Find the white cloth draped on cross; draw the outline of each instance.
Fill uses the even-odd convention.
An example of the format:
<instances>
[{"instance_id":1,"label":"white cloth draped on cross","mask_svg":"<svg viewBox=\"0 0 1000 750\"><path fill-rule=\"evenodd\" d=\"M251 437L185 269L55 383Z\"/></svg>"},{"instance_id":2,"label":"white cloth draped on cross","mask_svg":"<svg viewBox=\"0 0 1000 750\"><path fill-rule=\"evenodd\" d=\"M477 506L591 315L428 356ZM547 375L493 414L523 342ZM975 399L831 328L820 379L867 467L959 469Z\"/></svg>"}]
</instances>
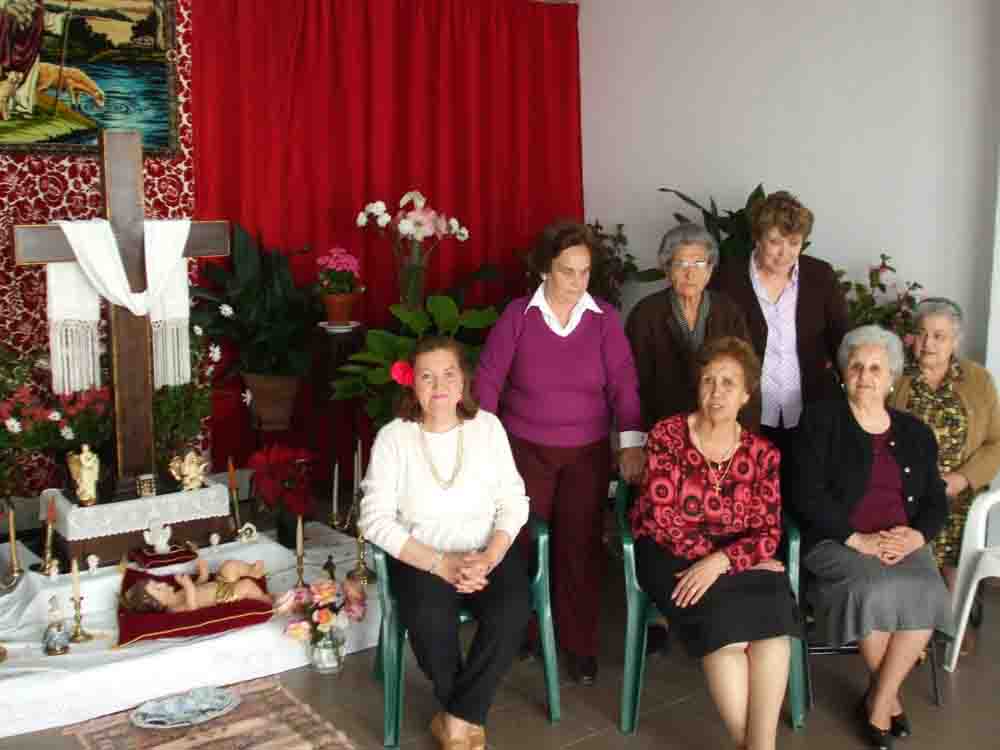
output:
<instances>
[{"instance_id":1,"label":"white cloth draped on cross","mask_svg":"<svg viewBox=\"0 0 1000 750\"><path fill-rule=\"evenodd\" d=\"M47 306L54 393L65 394L100 386L98 331L101 296L139 316L149 315L152 328L154 388L187 383L191 380L189 326L190 307L187 263L183 255L191 224L189 220L144 221L144 238L147 291L131 292L115 237L107 220L96 219L87 221L57 221L77 259L77 263L51 263L47 265Z\"/></svg>"}]
</instances>

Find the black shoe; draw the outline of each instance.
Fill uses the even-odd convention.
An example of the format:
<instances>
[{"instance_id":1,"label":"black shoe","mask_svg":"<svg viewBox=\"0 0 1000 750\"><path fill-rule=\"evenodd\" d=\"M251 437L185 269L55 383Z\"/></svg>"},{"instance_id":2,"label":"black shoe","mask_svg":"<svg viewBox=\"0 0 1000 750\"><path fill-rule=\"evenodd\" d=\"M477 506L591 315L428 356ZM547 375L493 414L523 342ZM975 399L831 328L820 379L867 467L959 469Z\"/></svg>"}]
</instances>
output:
<instances>
[{"instance_id":1,"label":"black shoe","mask_svg":"<svg viewBox=\"0 0 1000 750\"><path fill-rule=\"evenodd\" d=\"M661 653L665 655L669 654L671 646L670 633L670 629L657 625L647 627L646 655L649 655L657 653Z\"/></svg>"},{"instance_id":2,"label":"black shoe","mask_svg":"<svg viewBox=\"0 0 1000 750\"><path fill-rule=\"evenodd\" d=\"M912 732L911 726L905 713L901 713L891 717L890 731L893 736L897 738L905 738L911 736Z\"/></svg>"},{"instance_id":3,"label":"black shoe","mask_svg":"<svg viewBox=\"0 0 1000 750\"><path fill-rule=\"evenodd\" d=\"M576 682L584 686L591 686L596 682L597 668L597 662L595 657L591 656L581 656L574 654L568 654L568 668L571 679Z\"/></svg>"},{"instance_id":4,"label":"black shoe","mask_svg":"<svg viewBox=\"0 0 1000 750\"><path fill-rule=\"evenodd\" d=\"M867 693L859 703L857 709L858 718L861 724L862 733L871 746L879 750L892 750L894 737L890 729L886 730L882 730L871 723L867 706Z\"/></svg>"}]
</instances>

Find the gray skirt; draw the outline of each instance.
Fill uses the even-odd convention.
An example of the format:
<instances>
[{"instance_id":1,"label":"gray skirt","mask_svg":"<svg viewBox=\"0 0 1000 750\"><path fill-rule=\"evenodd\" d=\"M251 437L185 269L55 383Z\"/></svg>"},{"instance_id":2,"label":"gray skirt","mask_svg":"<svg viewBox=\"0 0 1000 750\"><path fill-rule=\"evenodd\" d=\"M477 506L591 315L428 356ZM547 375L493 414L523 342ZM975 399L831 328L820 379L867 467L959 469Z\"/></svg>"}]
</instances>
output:
<instances>
[{"instance_id":1,"label":"gray skirt","mask_svg":"<svg viewBox=\"0 0 1000 750\"><path fill-rule=\"evenodd\" d=\"M930 547L926 546L912 553L901 562L892 566L882 564L876 557L862 554L838 542L826 540L816 545L803 560L803 565L816 577L809 587L808 596L813 605L819 633L829 644L838 646L865 638L874 631L893 632L904 630L950 630L951 616L950 598L933 557Z\"/></svg>"}]
</instances>

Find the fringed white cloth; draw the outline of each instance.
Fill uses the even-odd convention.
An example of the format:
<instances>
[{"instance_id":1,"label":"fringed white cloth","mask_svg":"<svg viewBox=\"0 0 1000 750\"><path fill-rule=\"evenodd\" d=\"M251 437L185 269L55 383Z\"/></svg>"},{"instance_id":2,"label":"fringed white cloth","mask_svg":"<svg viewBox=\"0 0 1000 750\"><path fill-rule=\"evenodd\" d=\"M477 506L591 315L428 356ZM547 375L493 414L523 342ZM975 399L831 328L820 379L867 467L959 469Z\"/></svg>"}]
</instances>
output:
<instances>
[{"instance_id":1,"label":"fringed white cloth","mask_svg":"<svg viewBox=\"0 0 1000 750\"><path fill-rule=\"evenodd\" d=\"M144 221L145 260L148 290L136 293L130 289L115 237L108 222L103 219L59 223L79 263L52 263L47 266L47 300L52 352L53 390L60 395L100 385L97 337L100 296L128 309L133 315L150 315L153 333L154 388L190 382L189 299L187 264L183 254L190 228L190 220Z\"/></svg>"}]
</instances>

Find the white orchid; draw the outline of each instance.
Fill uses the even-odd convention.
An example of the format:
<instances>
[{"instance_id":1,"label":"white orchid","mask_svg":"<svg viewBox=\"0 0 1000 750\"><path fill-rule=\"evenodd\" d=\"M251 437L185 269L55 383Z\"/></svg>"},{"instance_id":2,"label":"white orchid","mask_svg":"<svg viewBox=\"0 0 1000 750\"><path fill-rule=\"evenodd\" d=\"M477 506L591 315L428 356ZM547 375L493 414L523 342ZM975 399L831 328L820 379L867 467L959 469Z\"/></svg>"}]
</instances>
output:
<instances>
[{"instance_id":1,"label":"white orchid","mask_svg":"<svg viewBox=\"0 0 1000 750\"><path fill-rule=\"evenodd\" d=\"M253 399L251 391L248 389L242 393L242 400L245 405L250 406Z\"/></svg>"},{"instance_id":2,"label":"white orchid","mask_svg":"<svg viewBox=\"0 0 1000 750\"><path fill-rule=\"evenodd\" d=\"M387 213L382 213L377 216L376 223L381 228L385 228L391 221L391 216Z\"/></svg>"},{"instance_id":3,"label":"white orchid","mask_svg":"<svg viewBox=\"0 0 1000 750\"><path fill-rule=\"evenodd\" d=\"M417 210L422 209L426 203L426 198L422 193L416 190L410 190L401 199L399 205L400 208L404 208L408 203L412 202Z\"/></svg>"},{"instance_id":4,"label":"white orchid","mask_svg":"<svg viewBox=\"0 0 1000 750\"><path fill-rule=\"evenodd\" d=\"M448 226L450 233L455 234L459 233L460 227L460 223L457 218L451 217L448 221Z\"/></svg>"},{"instance_id":5,"label":"white orchid","mask_svg":"<svg viewBox=\"0 0 1000 750\"><path fill-rule=\"evenodd\" d=\"M365 227L368 222L368 217L365 211L360 211L356 218L356 225L359 227Z\"/></svg>"},{"instance_id":6,"label":"white orchid","mask_svg":"<svg viewBox=\"0 0 1000 750\"><path fill-rule=\"evenodd\" d=\"M20 421L13 417L9 417L4 423L5 428L11 433L14 434L20 433L22 431L22 427Z\"/></svg>"},{"instance_id":7,"label":"white orchid","mask_svg":"<svg viewBox=\"0 0 1000 750\"><path fill-rule=\"evenodd\" d=\"M230 318L234 316L234 311L233 307L228 304L223 304L219 306L219 311L222 316L226 318Z\"/></svg>"},{"instance_id":8,"label":"white orchid","mask_svg":"<svg viewBox=\"0 0 1000 750\"><path fill-rule=\"evenodd\" d=\"M383 201L379 200L372 204L372 209L371 213L376 216L381 216L386 213L387 209L386 205Z\"/></svg>"},{"instance_id":9,"label":"white orchid","mask_svg":"<svg viewBox=\"0 0 1000 750\"><path fill-rule=\"evenodd\" d=\"M48 416L48 421L58 422L62 420L62 414L58 411L52 411Z\"/></svg>"},{"instance_id":10,"label":"white orchid","mask_svg":"<svg viewBox=\"0 0 1000 750\"><path fill-rule=\"evenodd\" d=\"M203 330L200 326L197 325L193 326L193 332L194 332L196 336L202 336L203 334Z\"/></svg>"},{"instance_id":11,"label":"white orchid","mask_svg":"<svg viewBox=\"0 0 1000 750\"><path fill-rule=\"evenodd\" d=\"M409 219L402 219L397 226L398 233L403 237L408 237L415 234L416 228L413 221Z\"/></svg>"},{"instance_id":12,"label":"white orchid","mask_svg":"<svg viewBox=\"0 0 1000 750\"><path fill-rule=\"evenodd\" d=\"M375 202L371 202L366 204L363 210L365 214L375 214Z\"/></svg>"},{"instance_id":13,"label":"white orchid","mask_svg":"<svg viewBox=\"0 0 1000 750\"><path fill-rule=\"evenodd\" d=\"M218 344L213 344L209 346L209 357L212 362L218 363L221 359L222 355L221 348Z\"/></svg>"},{"instance_id":14,"label":"white orchid","mask_svg":"<svg viewBox=\"0 0 1000 750\"><path fill-rule=\"evenodd\" d=\"M460 242L465 242L469 237L469 230L465 227L460 227L455 233L456 239Z\"/></svg>"},{"instance_id":15,"label":"white orchid","mask_svg":"<svg viewBox=\"0 0 1000 750\"><path fill-rule=\"evenodd\" d=\"M60 434L65 440L70 441L75 440L75 434L72 428L67 425L60 429Z\"/></svg>"}]
</instances>

